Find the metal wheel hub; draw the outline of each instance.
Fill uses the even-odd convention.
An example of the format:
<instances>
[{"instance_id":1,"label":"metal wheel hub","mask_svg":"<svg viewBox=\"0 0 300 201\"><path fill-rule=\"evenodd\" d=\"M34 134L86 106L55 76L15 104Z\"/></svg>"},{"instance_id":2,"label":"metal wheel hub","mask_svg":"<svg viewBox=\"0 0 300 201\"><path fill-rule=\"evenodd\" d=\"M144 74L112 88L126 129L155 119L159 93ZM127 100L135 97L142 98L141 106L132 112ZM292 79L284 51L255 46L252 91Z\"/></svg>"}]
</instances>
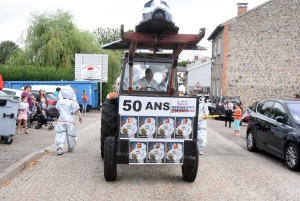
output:
<instances>
[{"instance_id":1,"label":"metal wheel hub","mask_svg":"<svg viewBox=\"0 0 300 201\"><path fill-rule=\"evenodd\" d=\"M250 148L252 148L253 144L253 137L252 133L249 133L247 137L247 146Z\"/></svg>"},{"instance_id":2,"label":"metal wheel hub","mask_svg":"<svg viewBox=\"0 0 300 201\"><path fill-rule=\"evenodd\" d=\"M296 165L297 157L297 153L294 147L290 146L287 150L286 155L286 161L289 166L292 167Z\"/></svg>"}]
</instances>

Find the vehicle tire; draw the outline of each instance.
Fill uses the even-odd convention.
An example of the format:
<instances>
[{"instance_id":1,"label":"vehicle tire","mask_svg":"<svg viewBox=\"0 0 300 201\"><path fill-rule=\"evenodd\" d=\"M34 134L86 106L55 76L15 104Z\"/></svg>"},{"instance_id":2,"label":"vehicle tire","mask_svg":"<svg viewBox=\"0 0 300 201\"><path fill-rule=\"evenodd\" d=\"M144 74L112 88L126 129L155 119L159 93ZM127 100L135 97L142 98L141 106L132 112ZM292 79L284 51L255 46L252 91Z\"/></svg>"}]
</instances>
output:
<instances>
[{"instance_id":1,"label":"vehicle tire","mask_svg":"<svg viewBox=\"0 0 300 201\"><path fill-rule=\"evenodd\" d=\"M105 151L104 154L104 176L107 182L108 181L115 181L117 177L117 173L116 154L116 150L115 137L108 137L105 139L104 146Z\"/></svg>"},{"instance_id":2,"label":"vehicle tire","mask_svg":"<svg viewBox=\"0 0 300 201\"><path fill-rule=\"evenodd\" d=\"M13 140L13 136L11 135L12 136L8 136L5 140L5 144L12 144Z\"/></svg>"},{"instance_id":3,"label":"vehicle tire","mask_svg":"<svg viewBox=\"0 0 300 201\"><path fill-rule=\"evenodd\" d=\"M113 136L117 136L118 130L118 124L117 120L118 112L118 103L117 99L105 99L102 106L101 126L101 158L104 158L104 142L106 137Z\"/></svg>"},{"instance_id":4,"label":"vehicle tire","mask_svg":"<svg viewBox=\"0 0 300 201\"><path fill-rule=\"evenodd\" d=\"M297 147L294 143L290 143L286 146L285 151L285 162L287 166L290 170L296 171L300 169L299 152L299 151Z\"/></svg>"},{"instance_id":5,"label":"vehicle tire","mask_svg":"<svg viewBox=\"0 0 300 201\"><path fill-rule=\"evenodd\" d=\"M240 126L242 126L242 121L240 121Z\"/></svg>"},{"instance_id":6,"label":"vehicle tire","mask_svg":"<svg viewBox=\"0 0 300 201\"><path fill-rule=\"evenodd\" d=\"M1 136L1 141L5 141L5 137L3 136Z\"/></svg>"},{"instance_id":7,"label":"vehicle tire","mask_svg":"<svg viewBox=\"0 0 300 201\"><path fill-rule=\"evenodd\" d=\"M246 141L247 145L247 149L251 152L254 152L258 150L258 148L256 146L256 141L252 130L250 130L247 132Z\"/></svg>"},{"instance_id":8,"label":"vehicle tire","mask_svg":"<svg viewBox=\"0 0 300 201\"><path fill-rule=\"evenodd\" d=\"M183 179L188 182L192 182L196 179L198 170L199 156L198 148L196 148L196 160L194 165L183 165L181 166Z\"/></svg>"}]
</instances>

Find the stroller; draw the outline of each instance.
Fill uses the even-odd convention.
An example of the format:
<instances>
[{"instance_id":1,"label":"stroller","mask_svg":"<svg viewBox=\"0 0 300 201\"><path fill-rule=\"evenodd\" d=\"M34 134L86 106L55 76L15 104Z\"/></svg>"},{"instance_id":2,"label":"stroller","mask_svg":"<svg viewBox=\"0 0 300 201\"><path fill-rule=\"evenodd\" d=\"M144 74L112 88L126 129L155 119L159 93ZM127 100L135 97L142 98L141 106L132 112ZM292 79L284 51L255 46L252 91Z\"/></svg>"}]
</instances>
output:
<instances>
[{"instance_id":1,"label":"stroller","mask_svg":"<svg viewBox=\"0 0 300 201\"><path fill-rule=\"evenodd\" d=\"M45 111L39 103L37 106L37 111L35 115L34 114L34 119L37 120L38 124L36 125L35 129L39 129L43 127L41 126L44 125L46 126L47 124L49 125L48 130L53 130L54 128L53 124L52 123L47 121L47 117Z\"/></svg>"}]
</instances>

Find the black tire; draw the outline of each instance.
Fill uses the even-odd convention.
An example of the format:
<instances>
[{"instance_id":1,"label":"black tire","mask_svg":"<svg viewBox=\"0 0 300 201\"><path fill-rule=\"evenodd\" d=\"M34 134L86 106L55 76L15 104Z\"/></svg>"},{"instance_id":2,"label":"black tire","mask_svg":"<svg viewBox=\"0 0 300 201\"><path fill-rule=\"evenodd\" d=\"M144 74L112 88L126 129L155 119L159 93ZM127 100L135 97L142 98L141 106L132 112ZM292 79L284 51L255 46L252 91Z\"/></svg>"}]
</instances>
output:
<instances>
[{"instance_id":1,"label":"black tire","mask_svg":"<svg viewBox=\"0 0 300 201\"><path fill-rule=\"evenodd\" d=\"M1 141L5 141L5 137L3 136L1 136Z\"/></svg>"},{"instance_id":2,"label":"black tire","mask_svg":"<svg viewBox=\"0 0 300 201\"><path fill-rule=\"evenodd\" d=\"M300 169L299 152L298 148L297 147L294 143L290 143L286 146L285 151L285 161L286 165L290 170L297 171Z\"/></svg>"},{"instance_id":3,"label":"black tire","mask_svg":"<svg viewBox=\"0 0 300 201\"><path fill-rule=\"evenodd\" d=\"M104 150L105 148L104 157L104 176L107 182L108 181L115 181L117 177L117 173L116 154L116 150L115 137L107 137L104 143Z\"/></svg>"},{"instance_id":4,"label":"black tire","mask_svg":"<svg viewBox=\"0 0 300 201\"><path fill-rule=\"evenodd\" d=\"M5 140L5 144L12 144L13 140L13 136L8 136Z\"/></svg>"},{"instance_id":5,"label":"black tire","mask_svg":"<svg viewBox=\"0 0 300 201\"><path fill-rule=\"evenodd\" d=\"M240 126L242 126L242 121L240 121Z\"/></svg>"},{"instance_id":6,"label":"black tire","mask_svg":"<svg viewBox=\"0 0 300 201\"><path fill-rule=\"evenodd\" d=\"M118 130L118 124L117 120L118 112L118 103L117 99L105 99L102 105L101 128L101 158L104 158L104 142L106 138L106 137L113 136L117 136Z\"/></svg>"},{"instance_id":7,"label":"black tire","mask_svg":"<svg viewBox=\"0 0 300 201\"><path fill-rule=\"evenodd\" d=\"M254 152L258 150L258 148L256 146L256 141L252 130L249 130L247 133L246 140L247 148L250 152Z\"/></svg>"},{"instance_id":8,"label":"black tire","mask_svg":"<svg viewBox=\"0 0 300 201\"><path fill-rule=\"evenodd\" d=\"M181 166L183 179L188 182L192 182L196 179L198 170L199 159L199 155L198 148L196 148L196 160L194 165L183 165Z\"/></svg>"}]
</instances>

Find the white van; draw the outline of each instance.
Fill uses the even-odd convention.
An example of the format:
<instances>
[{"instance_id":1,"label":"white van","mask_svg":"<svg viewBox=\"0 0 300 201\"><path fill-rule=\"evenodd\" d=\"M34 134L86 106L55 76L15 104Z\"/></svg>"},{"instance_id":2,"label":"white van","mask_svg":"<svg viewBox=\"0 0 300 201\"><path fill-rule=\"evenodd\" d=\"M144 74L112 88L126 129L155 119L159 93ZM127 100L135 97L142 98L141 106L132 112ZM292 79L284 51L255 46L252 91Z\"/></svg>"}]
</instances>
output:
<instances>
[{"instance_id":1,"label":"white van","mask_svg":"<svg viewBox=\"0 0 300 201\"><path fill-rule=\"evenodd\" d=\"M63 86L51 85L31 85L31 90L36 91L40 91L38 90L42 89L46 92L50 92L54 93L55 92L57 87L63 88ZM20 88L23 90L24 88L25 87Z\"/></svg>"}]
</instances>

